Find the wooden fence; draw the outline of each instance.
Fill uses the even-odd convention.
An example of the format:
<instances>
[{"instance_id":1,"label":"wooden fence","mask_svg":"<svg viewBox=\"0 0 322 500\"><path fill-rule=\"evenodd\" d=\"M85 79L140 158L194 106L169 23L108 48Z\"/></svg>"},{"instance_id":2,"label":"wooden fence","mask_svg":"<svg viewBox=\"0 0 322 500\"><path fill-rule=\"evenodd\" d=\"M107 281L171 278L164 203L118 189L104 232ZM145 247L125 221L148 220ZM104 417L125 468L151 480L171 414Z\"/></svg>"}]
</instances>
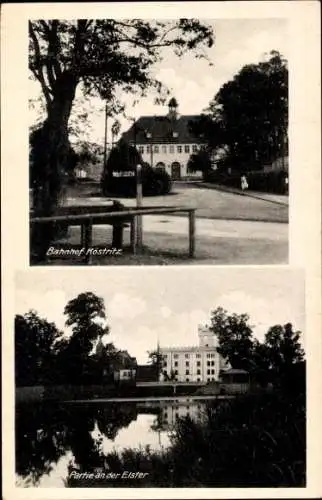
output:
<instances>
[{"instance_id":1,"label":"wooden fence","mask_svg":"<svg viewBox=\"0 0 322 500\"><path fill-rule=\"evenodd\" d=\"M146 207L138 209L132 208L130 209L100 213L95 212L67 215L59 215L47 217L33 217L29 220L31 224L62 223L67 226L75 226L79 225L81 228L81 247L85 249L84 254L84 262L91 265L92 259L91 252L87 251L92 247L93 237L93 225L109 224L113 225L113 232L117 231L122 233L117 239L122 241L123 228L126 223L130 223L130 245L132 253L137 253L138 248L136 236L137 220L138 216L179 213L187 213L189 218L188 236L189 238L189 257L192 258L195 256L195 208L177 207Z\"/></svg>"}]
</instances>

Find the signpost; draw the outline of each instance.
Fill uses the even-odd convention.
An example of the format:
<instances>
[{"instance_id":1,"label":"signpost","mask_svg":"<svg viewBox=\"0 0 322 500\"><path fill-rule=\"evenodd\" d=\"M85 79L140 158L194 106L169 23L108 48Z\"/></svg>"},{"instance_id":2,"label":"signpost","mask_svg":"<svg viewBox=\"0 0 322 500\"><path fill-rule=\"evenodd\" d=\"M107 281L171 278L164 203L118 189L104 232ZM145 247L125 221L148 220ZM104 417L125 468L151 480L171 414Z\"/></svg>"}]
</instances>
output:
<instances>
[{"instance_id":1,"label":"signpost","mask_svg":"<svg viewBox=\"0 0 322 500\"><path fill-rule=\"evenodd\" d=\"M142 206L142 196L143 198L142 191L142 167L139 163L136 167L136 205L139 210ZM140 250L142 247L143 240L142 235L142 215L138 215L136 219L136 232L137 248Z\"/></svg>"}]
</instances>

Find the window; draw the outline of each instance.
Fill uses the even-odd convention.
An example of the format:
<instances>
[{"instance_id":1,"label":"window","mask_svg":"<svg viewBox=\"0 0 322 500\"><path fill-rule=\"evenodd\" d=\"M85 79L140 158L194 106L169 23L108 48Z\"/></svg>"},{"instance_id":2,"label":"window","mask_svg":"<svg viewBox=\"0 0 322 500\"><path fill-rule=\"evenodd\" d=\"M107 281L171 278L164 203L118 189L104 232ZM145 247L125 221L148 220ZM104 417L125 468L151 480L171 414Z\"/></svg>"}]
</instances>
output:
<instances>
[{"instance_id":1,"label":"window","mask_svg":"<svg viewBox=\"0 0 322 500\"><path fill-rule=\"evenodd\" d=\"M211 356L212 355L208 353L207 356L207 358L210 358Z\"/></svg>"},{"instance_id":2,"label":"window","mask_svg":"<svg viewBox=\"0 0 322 500\"><path fill-rule=\"evenodd\" d=\"M199 361L197 361L197 366L201 366L201 362Z\"/></svg>"},{"instance_id":3,"label":"window","mask_svg":"<svg viewBox=\"0 0 322 500\"><path fill-rule=\"evenodd\" d=\"M174 146L172 145L170 145L169 150L170 153L174 153Z\"/></svg>"},{"instance_id":4,"label":"window","mask_svg":"<svg viewBox=\"0 0 322 500\"><path fill-rule=\"evenodd\" d=\"M167 152L167 148L166 145L162 145L162 153L166 153Z\"/></svg>"},{"instance_id":5,"label":"window","mask_svg":"<svg viewBox=\"0 0 322 500\"><path fill-rule=\"evenodd\" d=\"M209 376L207 379L207 381L208 383L211 379Z\"/></svg>"},{"instance_id":6,"label":"window","mask_svg":"<svg viewBox=\"0 0 322 500\"><path fill-rule=\"evenodd\" d=\"M189 358L189 354L185 354L185 358Z\"/></svg>"},{"instance_id":7,"label":"window","mask_svg":"<svg viewBox=\"0 0 322 500\"><path fill-rule=\"evenodd\" d=\"M215 358L215 354L211 354L210 356L211 358Z\"/></svg>"},{"instance_id":8,"label":"window","mask_svg":"<svg viewBox=\"0 0 322 500\"><path fill-rule=\"evenodd\" d=\"M175 368L176 367L178 366L178 362L176 360L174 363Z\"/></svg>"},{"instance_id":9,"label":"window","mask_svg":"<svg viewBox=\"0 0 322 500\"><path fill-rule=\"evenodd\" d=\"M215 370L213 368L211 371L212 376L213 375L215 374Z\"/></svg>"},{"instance_id":10,"label":"window","mask_svg":"<svg viewBox=\"0 0 322 500\"><path fill-rule=\"evenodd\" d=\"M210 369L207 370L207 375L210 375Z\"/></svg>"},{"instance_id":11,"label":"window","mask_svg":"<svg viewBox=\"0 0 322 500\"><path fill-rule=\"evenodd\" d=\"M151 146L148 145L147 148L146 152L149 153L151 152Z\"/></svg>"},{"instance_id":12,"label":"window","mask_svg":"<svg viewBox=\"0 0 322 500\"><path fill-rule=\"evenodd\" d=\"M210 361L207 361L207 366L210 366Z\"/></svg>"},{"instance_id":13,"label":"window","mask_svg":"<svg viewBox=\"0 0 322 500\"><path fill-rule=\"evenodd\" d=\"M178 153L182 153L182 146L180 145L177 146L177 151Z\"/></svg>"},{"instance_id":14,"label":"window","mask_svg":"<svg viewBox=\"0 0 322 500\"><path fill-rule=\"evenodd\" d=\"M200 378L197 378L197 382L200 382Z\"/></svg>"},{"instance_id":15,"label":"window","mask_svg":"<svg viewBox=\"0 0 322 500\"><path fill-rule=\"evenodd\" d=\"M186 367L189 367L189 361L186 361Z\"/></svg>"},{"instance_id":16,"label":"window","mask_svg":"<svg viewBox=\"0 0 322 500\"><path fill-rule=\"evenodd\" d=\"M140 153L143 154L144 154L144 146L139 146L139 148L138 148Z\"/></svg>"},{"instance_id":17,"label":"window","mask_svg":"<svg viewBox=\"0 0 322 500\"><path fill-rule=\"evenodd\" d=\"M175 375L178 375L178 370L176 370L174 371Z\"/></svg>"},{"instance_id":18,"label":"window","mask_svg":"<svg viewBox=\"0 0 322 500\"><path fill-rule=\"evenodd\" d=\"M211 361L211 366L214 366L214 361Z\"/></svg>"},{"instance_id":19,"label":"window","mask_svg":"<svg viewBox=\"0 0 322 500\"><path fill-rule=\"evenodd\" d=\"M201 354L198 354L197 352L196 357L197 358L201 358Z\"/></svg>"},{"instance_id":20,"label":"window","mask_svg":"<svg viewBox=\"0 0 322 500\"><path fill-rule=\"evenodd\" d=\"M186 375L189 375L190 374L189 370L186 370Z\"/></svg>"},{"instance_id":21,"label":"window","mask_svg":"<svg viewBox=\"0 0 322 500\"><path fill-rule=\"evenodd\" d=\"M200 369L197 369L197 375L200 375L201 373Z\"/></svg>"},{"instance_id":22,"label":"window","mask_svg":"<svg viewBox=\"0 0 322 500\"><path fill-rule=\"evenodd\" d=\"M167 361L164 361L163 366L166 367L167 367Z\"/></svg>"},{"instance_id":23,"label":"window","mask_svg":"<svg viewBox=\"0 0 322 500\"><path fill-rule=\"evenodd\" d=\"M159 147L160 146L156 145L154 147L154 153L159 153Z\"/></svg>"},{"instance_id":24,"label":"window","mask_svg":"<svg viewBox=\"0 0 322 500\"><path fill-rule=\"evenodd\" d=\"M189 382L189 378L186 378L186 382Z\"/></svg>"},{"instance_id":25,"label":"window","mask_svg":"<svg viewBox=\"0 0 322 500\"><path fill-rule=\"evenodd\" d=\"M173 357L174 359L178 359L178 354L174 354Z\"/></svg>"},{"instance_id":26,"label":"window","mask_svg":"<svg viewBox=\"0 0 322 500\"><path fill-rule=\"evenodd\" d=\"M185 153L190 153L190 146L189 145L185 145L184 148Z\"/></svg>"},{"instance_id":27,"label":"window","mask_svg":"<svg viewBox=\"0 0 322 500\"><path fill-rule=\"evenodd\" d=\"M192 152L195 153L199 150L198 149L197 145L193 145L192 148Z\"/></svg>"}]
</instances>

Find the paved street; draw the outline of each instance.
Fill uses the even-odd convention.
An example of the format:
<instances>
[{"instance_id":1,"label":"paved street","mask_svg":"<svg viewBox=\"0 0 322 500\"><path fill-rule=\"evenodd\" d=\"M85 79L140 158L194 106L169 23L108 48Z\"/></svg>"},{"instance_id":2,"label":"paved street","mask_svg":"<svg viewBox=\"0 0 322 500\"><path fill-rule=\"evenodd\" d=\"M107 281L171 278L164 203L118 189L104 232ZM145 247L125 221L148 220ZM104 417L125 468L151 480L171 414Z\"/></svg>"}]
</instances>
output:
<instances>
[{"instance_id":1,"label":"paved street","mask_svg":"<svg viewBox=\"0 0 322 500\"><path fill-rule=\"evenodd\" d=\"M169 206L180 205L197 208L196 233L196 259L187 259L188 243L188 220L186 216L164 215L149 215L143 217L144 245L148 251L145 255L114 257L93 257L93 265L117 264L121 265L132 264L234 264L286 264L288 260L288 206L274 202L274 196L265 200L204 188L175 184L172 195L144 198L144 206L164 205ZM68 205L99 205L110 204L109 198L103 198L95 188L87 186L87 193L71 192L67 200ZM112 226L95 226L93 230L93 246L111 246ZM80 227L70 227L68 239L62 240L61 244L80 244ZM135 206L135 199L117 198L128 207ZM124 233L124 246L128 246L130 242L129 228ZM62 263L71 264L67 261Z\"/></svg>"},{"instance_id":2,"label":"paved street","mask_svg":"<svg viewBox=\"0 0 322 500\"><path fill-rule=\"evenodd\" d=\"M274 195L262 194L263 198L267 198L266 200L215 190L177 182L173 184L172 192L168 195L164 196L148 197L144 198L143 206L154 206L158 205L167 206L172 206L197 207L197 217L216 219L247 220L274 222L282 222L284 223L288 221L288 212L287 197L282 197ZM82 192L71 190L68 202L70 204L98 205L109 204L108 199L117 199L113 197L103 198L99 192L99 187L84 186ZM131 207L136 205L135 199L127 198L116 198L126 206ZM285 200L285 205L273 202L282 198Z\"/></svg>"}]
</instances>

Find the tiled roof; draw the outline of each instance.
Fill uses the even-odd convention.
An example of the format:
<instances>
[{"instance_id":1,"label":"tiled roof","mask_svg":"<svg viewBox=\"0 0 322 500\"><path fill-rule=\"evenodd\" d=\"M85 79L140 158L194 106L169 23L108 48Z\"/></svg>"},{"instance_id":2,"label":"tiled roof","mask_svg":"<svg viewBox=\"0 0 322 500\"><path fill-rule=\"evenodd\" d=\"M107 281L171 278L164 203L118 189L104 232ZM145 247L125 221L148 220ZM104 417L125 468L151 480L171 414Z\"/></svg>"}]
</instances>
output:
<instances>
[{"instance_id":1,"label":"tiled roof","mask_svg":"<svg viewBox=\"0 0 322 500\"><path fill-rule=\"evenodd\" d=\"M199 115L183 115L176 118L172 118L162 115L164 116L141 116L130 128L130 129L123 134L122 138L128 142L135 142L135 128L136 130L136 144L158 144L162 143L185 144L199 144L200 140L189 131L189 123L198 119ZM147 133L151 133L151 137L147 137Z\"/></svg>"}]
</instances>

